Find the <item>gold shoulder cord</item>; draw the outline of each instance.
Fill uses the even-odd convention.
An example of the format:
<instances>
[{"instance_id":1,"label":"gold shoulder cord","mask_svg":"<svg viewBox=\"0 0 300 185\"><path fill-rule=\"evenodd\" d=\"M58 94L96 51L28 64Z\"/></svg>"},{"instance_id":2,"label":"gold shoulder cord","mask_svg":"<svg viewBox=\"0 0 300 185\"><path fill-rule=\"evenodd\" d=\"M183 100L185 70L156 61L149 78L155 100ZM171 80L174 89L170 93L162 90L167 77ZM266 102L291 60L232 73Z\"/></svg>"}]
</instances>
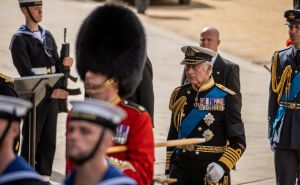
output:
<instances>
[{"instance_id":1,"label":"gold shoulder cord","mask_svg":"<svg viewBox=\"0 0 300 185\"><path fill-rule=\"evenodd\" d=\"M278 60L278 52L277 50L274 54L274 56L272 66L272 78L271 82L272 84L272 89L274 93L278 94L277 102L280 103L281 98L282 96L285 83L286 83L285 89L286 97L288 97L291 84L291 80L292 70L291 65L286 66L281 76L279 83L277 83L277 77L276 73Z\"/></svg>"},{"instance_id":2,"label":"gold shoulder cord","mask_svg":"<svg viewBox=\"0 0 300 185\"><path fill-rule=\"evenodd\" d=\"M184 108L185 104L186 106L186 102L187 98L184 96L182 96L176 100L177 95L180 89L180 88L176 89L175 89L171 96L169 105L169 109L173 112L173 120L174 126L176 129L178 131L180 124L182 120Z\"/></svg>"}]
</instances>

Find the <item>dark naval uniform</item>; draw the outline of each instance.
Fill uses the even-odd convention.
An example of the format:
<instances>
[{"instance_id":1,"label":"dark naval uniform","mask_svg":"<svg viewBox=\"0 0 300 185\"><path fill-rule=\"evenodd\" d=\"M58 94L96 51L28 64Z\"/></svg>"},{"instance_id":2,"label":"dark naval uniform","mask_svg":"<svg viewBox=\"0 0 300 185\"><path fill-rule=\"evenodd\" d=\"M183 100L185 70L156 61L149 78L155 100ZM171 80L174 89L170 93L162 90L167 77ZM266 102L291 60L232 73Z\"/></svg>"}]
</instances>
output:
<instances>
[{"instance_id":1,"label":"dark naval uniform","mask_svg":"<svg viewBox=\"0 0 300 185\"><path fill-rule=\"evenodd\" d=\"M299 122L300 118L300 75L300 52L293 46L288 47L275 53L272 66L272 78L270 86L269 107L268 112L269 124L269 138L271 145L275 150L275 167L277 179L277 182L284 185L295 184L296 174L299 167L300 155L300 126ZM290 89L286 91L287 84L290 84ZM282 92L275 92L276 89L282 89ZM282 81L282 85L275 85Z\"/></svg>"},{"instance_id":2,"label":"dark naval uniform","mask_svg":"<svg viewBox=\"0 0 300 185\"><path fill-rule=\"evenodd\" d=\"M229 173L244 152L246 146L245 139L244 125L242 121L237 97L234 92L219 84L215 84L212 76L211 79L199 89L189 84L184 85L175 89L171 96L169 108L172 112L171 123L168 136L168 140L186 138L205 138L206 142L202 144L184 146L182 147L167 147L166 174L170 173L170 177L177 178L178 182L174 184L187 185L203 185L209 183L209 178L206 178L206 171L207 167L211 162L215 162L221 166L224 170L225 174L219 182L223 184L230 184Z\"/></svg>"},{"instance_id":3,"label":"dark naval uniform","mask_svg":"<svg viewBox=\"0 0 300 185\"><path fill-rule=\"evenodd\" d=\"M26 162L22 157L16 157L8 167L4 170L2 174L0 174L0 184L3 185L46 185L46 184L39 175L35 172L33 170Z\"/></svg>"},{"instance_id":4,"label":"dark naval uniform","mask_svg":"<svg viewBox=\"0 0 300 185\"><path fill-rule=\"evenodd\" d=\"M54 39L50 32L40 27L39 28L41 34L41 38L38 38L26 25L22 25L13 37L10 46L13 62L21 77L27 76L51 74L60 72L61 70L58 64L59 59L57 51L57 47ZM52 171L52 165L54 157L56 141L56 131L58 108L58 102L50 98L52 91L50 88L47 92L47 97L37 106L37 131L36 135L37 139L36 160L36 170L41 174L50 176ZM24 140L22 146L22 155L26 159L28 159L28 148L29 144L28 137L29 122L28 117L24 120L23 135Z\"/></svg>"},{"instance_id":5,"label":"dark naval uniform","mask_svg":"<svg viewBox=\"0 0 300 185\"><path fill-rule=\"evenodd\" d=\"M103 177L96 185L137 185L136 181L122 174L114 167L110 165L109 165L107 170ZM70 175L65 181L63 185L73 185L76 171L75 171L70 174Z\"/></svg>"}]
</instances>

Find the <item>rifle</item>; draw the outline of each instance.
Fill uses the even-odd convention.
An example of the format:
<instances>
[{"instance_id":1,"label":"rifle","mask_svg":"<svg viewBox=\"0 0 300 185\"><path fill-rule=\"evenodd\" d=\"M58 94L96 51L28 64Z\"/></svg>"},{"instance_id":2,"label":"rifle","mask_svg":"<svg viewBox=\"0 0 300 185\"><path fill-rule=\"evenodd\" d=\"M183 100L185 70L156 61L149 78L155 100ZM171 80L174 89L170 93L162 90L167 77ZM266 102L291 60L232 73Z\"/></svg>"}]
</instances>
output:
<instances>
[{"instance_id":1,"label":"rifle","mask_svg":"<svg viewBox=\"0 0 300 185\"><path fill-rule=\"evenodd\" d=\"M66 42L66 38L67 30L68 29L64 28L64 40L60 53L60 64L62 67L64 75L64 77L62 80L62 87L60 87L70 93L68 94L71 95L77 95L81 94L80 88L74 89L69 89L68 86L68 79L72 80L73 82L77 82L78 78L74 77L75 76L70 75L70 67L67 67L63 65L63 61L65 57L69 57L70 48L70 44ZM67 101L68 100L62 100L59 104L59 112L68 112Z\"/></svg>"}]
</instances>

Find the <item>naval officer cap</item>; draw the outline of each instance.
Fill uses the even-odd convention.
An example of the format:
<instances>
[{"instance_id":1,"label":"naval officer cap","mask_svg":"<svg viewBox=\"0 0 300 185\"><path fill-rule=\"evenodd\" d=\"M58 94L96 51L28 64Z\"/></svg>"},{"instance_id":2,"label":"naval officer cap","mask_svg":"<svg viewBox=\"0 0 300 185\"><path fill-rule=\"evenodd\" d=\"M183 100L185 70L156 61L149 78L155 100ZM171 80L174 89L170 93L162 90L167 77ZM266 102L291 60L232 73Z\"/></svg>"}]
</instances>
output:
<instances>
[{"instance_id":1,"label":"naval officer cap","mask_svg":"<svg viewBox=\"0 0 300 185\"><path fill-rule=\"evenodd\" d=\"M300 24L300 10L288 10L284 13L284 17L286 18L286 25L295 25Z\"/></svg>"},{"instance_id":2,"label":"naval officer cap","mask_svg":"<svg viewBox=\"0 0 300 185\"><path fill-rule=\"evenodd\" d=\"M24 117L32 106L32 104L28 101L20 99L13 97L0 95L0 118L8 119L12 120L19 121Z\"/></svg>"},{"instance_id":3,"label":"naval officer cap","mask_svg":"<svg viewBox=\"0 0 300 185\"><path fill-rule=\"evenodd\" d=\"M184 59L180 64L186 65L184 64L195 65L200 64L207 61L210 62L211 62L212 58L217 54L214 51L207 48L191 46L185 46L181 48L181 50L185 55Z\"/></svg>"},{"instance_id":4,"label":"naval officer cap","mask_svg":"<svg viewBox=\"0 0 300 185\"><path fill-rule=\"evenodd\" d=\"M84 101L75 101L71 102L71 103L73 107L70 114L70 119L73 120L82 120L90 122L110 129L114 131L119 123L127 117L127 115L125 111L124 111L120 108L116 106L100 100L91 99L87 99Z\"/></svg>"},{"instance_id":5,"label":"naval officer cap","mask_svg":"<svg viewBox=\"0 0 300 185\"><path fill-rule=\"evenodd\" d=\"M37 6L42 5L42 0L19 0L19 4L22 9L22 7Z\"/></svg>"}]
</instances>

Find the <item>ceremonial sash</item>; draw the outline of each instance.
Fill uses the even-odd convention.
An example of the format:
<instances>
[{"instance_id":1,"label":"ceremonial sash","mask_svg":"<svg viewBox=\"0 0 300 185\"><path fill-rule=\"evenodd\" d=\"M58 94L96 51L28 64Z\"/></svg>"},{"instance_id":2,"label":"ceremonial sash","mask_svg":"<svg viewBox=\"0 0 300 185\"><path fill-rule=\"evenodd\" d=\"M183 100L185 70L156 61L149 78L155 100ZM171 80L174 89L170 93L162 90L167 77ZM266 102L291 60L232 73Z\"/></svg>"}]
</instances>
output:
<instances>
[{"instance_id":1,"label":"ceremonial sash","mask_svg":"<svg viewBox=\"0 0 300 185\"><path fill-rule=\"evenodd\" d=\"M286 107L279 106L278 110L277 108L277 113L275 119L273 123L272 142L279 143L280 137L280 133L282 125L280 122L284 116L286 111ZM300 91L300 72L294 76L294 77L291 83L291 85L290 92L288 98L285 92L284 93L281 99L281 101L285 101L289 102L296 98L297 95Z\"/></svg>"},{"instance_id":2,"label":"ceremonial sash","mask_svg":"<svg viewBox=\"0 0 300 185\"><path fill-rule=\"evenodd\" d=\"M180 126L178 134L178 139L187 138L197 125L204 117L205 115L209 113L209 111L207 110L200 110L197 108L193 108L191 112L187 115ZM206 94L203 98L224 98L227 94L228 93L224 91L217 87L214 87L213 89Z\"/></svg>"}]
</instances>

